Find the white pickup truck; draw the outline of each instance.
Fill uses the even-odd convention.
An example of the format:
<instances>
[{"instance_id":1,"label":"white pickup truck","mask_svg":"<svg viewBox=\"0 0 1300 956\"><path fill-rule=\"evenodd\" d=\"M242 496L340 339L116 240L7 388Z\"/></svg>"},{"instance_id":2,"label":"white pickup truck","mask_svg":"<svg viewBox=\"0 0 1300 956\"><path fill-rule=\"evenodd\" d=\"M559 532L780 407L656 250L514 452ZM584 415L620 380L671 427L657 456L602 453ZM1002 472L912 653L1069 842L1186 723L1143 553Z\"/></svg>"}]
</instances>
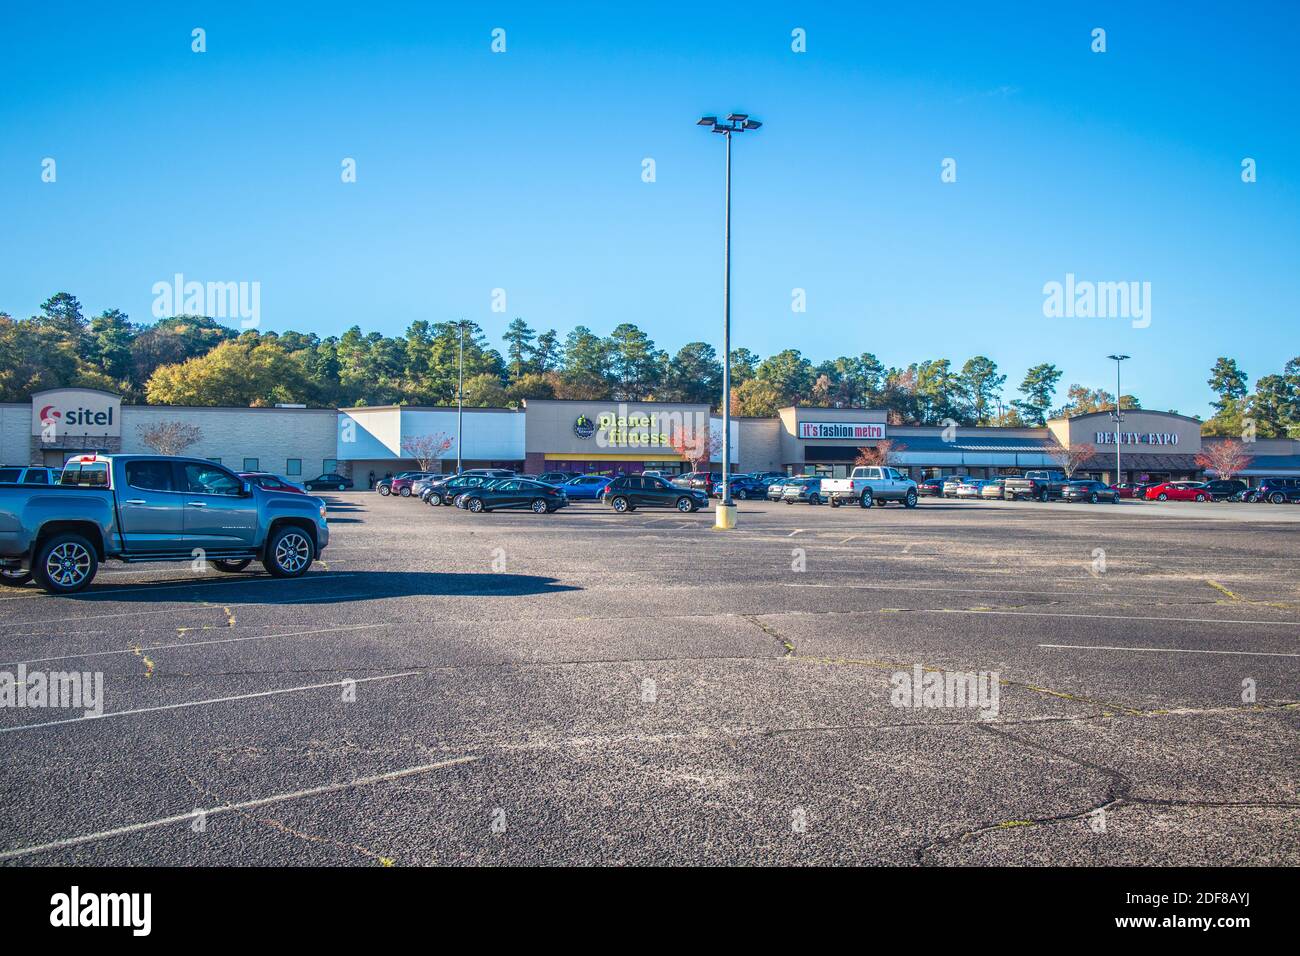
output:
<instances>
[{"instance_id":1,"label":"white pickup truck","mask_svg":"<svg viewBox=\"0 0 1300 956\"><path fill-rule=\"evenodd\" d=\"M883 506L889 501L898 501L908 508L916 507L918 502L918 487L916 482L903 476L895 468L880 466L859 466L854 468L851 476L843 479L824 478L821 482L821 496L833 507L856 501L864 509L874 505Z\"/></svg>"}]
</instances>

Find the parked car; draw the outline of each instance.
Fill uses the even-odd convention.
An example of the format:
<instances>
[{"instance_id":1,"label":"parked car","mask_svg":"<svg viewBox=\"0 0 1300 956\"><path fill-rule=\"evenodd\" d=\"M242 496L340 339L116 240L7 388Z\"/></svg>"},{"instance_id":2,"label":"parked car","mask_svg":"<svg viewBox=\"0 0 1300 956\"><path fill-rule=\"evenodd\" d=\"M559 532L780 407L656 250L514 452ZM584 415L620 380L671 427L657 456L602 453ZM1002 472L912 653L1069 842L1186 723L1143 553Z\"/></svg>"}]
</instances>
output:
<instances>
[{"instance_id":1,"label":"parked car","mask_svg":"<svg viewBox=\"0 0 1300 956\"><path fill-rule=\"evenodd\" d=\"M1048 470L1028 470L1023 477L1006 477L1003 488L1004 498L1008 500L1031 499L1043 502L1059 498L1065 485L1070 479L1060 470L1050 469Z\"/></svg>"},{"instance_id":2,"label":"parked car","mask_svg":"<svg viewBox=\"0 0 1300 956\"><path fill-rule=\"evenodd\" d=\"M766 494L766 498L771 501L779 501L783 499L784 491L787 485L799 479L795 477L785 476L770 483L767 488Z\"/></svg>"},{"instance_id":3,"label":"parked car","mask_svg":"<svg viewBox=\"0 0 1300 956\"><path fill-rule=\"evenodd\" d=\"M601 500L608 503L616 513L625 513L643 507L672 507L683 513L693 512L708 505L708 495L699 489L682 487L655 477L620 475L612 479L604 490Z\"/></svg>"},{"instance_id":4,"label":"parked car","mask_svg":"<svg viewBox=\"0 0 1300 956\"><path fill-rule=\"evenodd\" d=\"M335 473L327 473L302 483L306 491L329 490L347 490L353 487L352 480L342 475Z\"/></svg>"},{"instance_id":5,"label":"parked car","mask_svg":"<svg viewBox=\"0 0 1300 956\"><path fill-rule=\"evenodd\" d=\"M943 480L942 492L944 498L955 498L957 487L962 484L970 480L970 476L963 474L956 474L945 477Z\"/></svg>"},{"instance_id":6,"label":"parked car","mask_svg":"<svg viewBox=\"0 0 1300 956\"><path fill-rule=\"evenodd\" d=\"M294 578L304 574L329 541L325 503L316 497L270 492L210 461L167 456L83 455L68 460L58 486L3 486L0 494L0 582L15 587L33 580L51 594L70 594L85 588L95 578L100 562L111 558L127 562L193 560L197 548L218 571L235 573L258 559L274 577Z\"/></svg>"},{"instance_id":7,"label":"parked car","mask_svg":"<svg viewBox=\"0 0 1300 956\"><path fill-rule=\"evenodd\" d=\"M402 479L413 473L404 471L394 476L387 476L378 480L376 483L374 490L382 496L387 496L392 493L392 482Z\"/></svg>"},{"instance_id":8,"label":"parked car","mask_svg":"<svg viewBox=\"0 0 1300 956\"><path fill-rule=\"evenodd\" d=\"M432 472L415 472L407 472L400 476L393 479L388 492L403 497L410 497L412 493L412 487L416 481L424 479L432 479L440 476L440 473Z\"/></svg>"},{"instance_id":9,"label":"parked car","mask_svg":"<svg viewBox=\"0 0 1300 956\"><path fill-rule=\"evenodd\" d=\"M817 497L829 501L832 507L857 502L863 509L874 505L883 507L888 501L899 501L909 508L916 507L919 496L916 482L902 475L896 468L881 466L856 466L849 477L841 479L827 478L818 480Z\"/></svg>"},{"instance_id":10,"label":"parked car","mask_svg":"<svg viewBox=\"0 0 1300 956\"><path fill-rule=\"evenodd\" d=\"M1095 504L1103 501L1118 504L1120 500L1120 493L1103 482L1089 479L1082 479L1069 481L1063 486L1060 497L1063 502L1087 502Z\"/></svg>"},{"instance_id":11,"label":"parked car","mask_svg":"<svg viewBox=\"0 0 1300 956\"><path fill-rule=\"evenodd\" d=\"M590 501L599 500L606 486L613 480L613 476L589 475L584 475L573 478L561 486L571 501L585 500Z\"/></svg>"},{"instance_id":12,"label":"parked car","mask_svg":"<svg viewBox=\"0 0 1300 956\"><path fill-rule=\"evenodd\" d=\"M1212 501L1233 500L1247 488L1246 482L1237 479L1218 479L1205 482L1205 489L1208 493Z\"/></svg>"},{"instance_id":13,"label":"parked car","mask_svg":"<svg viewBox=\"0 0 1300 956\"><path fill-rule=\"evenodd\" d=\"M1148 485L1137 483L1119 483L1108 486L1114 491L1118 493L1120 498L1137 499L1144 499L1145 491Z\"/></svg>"},{"instance_id":14,"label":"parked car","mask_svg":"<svg viewBox=\"0 0 1300 956\"><path fill-rule=\"evenodd\" d=\"M575 478L580 477L580 473L575 472L557 471L549 471L536 476L535 480L554 485L560 486ZM519 476L522 477L531 477L529 476Z\"/></svg>"},{"instance_id":15,"label":"parked car","mask_svg":"<svg viewBox=\"0 0 1300 956\"><path fill-rule=\"evenodd\" d=\"M940 478L929 478L918 483L918 495L922 497L943 497L944 479Z\"/></svg>"},{"instance_id":16,"label":"parked car","mask_svg":"<svg viewBox=\"0 0 1300 956\"><path fill-rule=\"evenodd\" d=\"M459 496L471 490L502 479L494 478L479 474L466 474L448 477L444 479L430 482L428 489L421 495L421 500L432 506L453 505Z\"/></svg>"},{"instance_id":17,"label":"parked car","mask_svg":"<svg viewBox=\"0 0 1300 956\"><path fill-rule=\"evenodd\" d=\"M537 514L551 513L567 505L568 501L564 490L548 483L516 477L493 480L468 490L461 496L460 506L473 513L478 513L510 508L527 508Z\"/></svg>"},{"instance_id":18,"label":"parked car","mask_svg":"<svg viewBox=\"0 0 1300 956\"><path fill-rule=\"evenodd\" d=\"M732 475L730 481L732 498L739 500L762 498L766 496L769 484L750 475ZM712 495L722 499L726 487L720 481L715 485Z\"/></svg>"},{"instance_id":19,"label":"parked car","mask_svg":"<svg viewBox=\"0 0 1300 956\"><path fill-rule=\"evenodd\" d=\"M983 488L989 483L987 479L969 479L957 486L955 493L955 497L959 499L977 499L981 498Z\"/></svg>"},{"instance_id":20,"label":"parked car","mask_svg":"<svg viewBox=\"0 0 1300 956\"><path fill-rule=\"evenodd\" d=\"M687 472L673 479L672 484L681 487L703 491L706 496L712 496L715 488L722 480L721 472Z\"/></svg>"},{"instance_id":21,"label":"parked car","mask_svg":"<svg viewBox=\"0 0 1300 956\"><path fill-rule=\"evenodd\" d=\"M1164 482L1148 488L1145 493L1145 499L1163 501L1169 500L1184 501L1208 501L1210 497L1204 482L1186 481Z\"/></svg>"},{"instance_id":22,"label":"parked car","mask_svg":"<svg viewBox=\"0 0 1300 956\"><path fill-rule=\"evenodd\" d=\"M786 481L781 500L786 504L792 504L798 502L805 502L811 505L821 504L824 500L821 495L821 489L822 479L818 477L801 477Z\"/></svg>"},{"instance_id":23,"label":"parked car","mask_svg":"<svg viewBox=\"0 0 1300 956\"><path fill-rule=\"evenodd\" d=\"M1300 478L1283 477L1273 478L1263 478L1254 489L1253 500L1257 502L1267 502L1277 504L1300 502Z\"/></svg>"},{"instance_id":24,"label":"parked car","mask_svg":"<svg viewBox=\"0 0 1300 956\"><path fill-rule=\"evenodd\" d=\"M988 500L1002 500L1004 497L1004 491L1005 479L1002 478L986 480L981 488L980 495L981 499Z\"/></svg>"},{"instance_id":25,"label":"parked car","mask_svg":"<svg viewBox=\"0 0 1300 956\"><path fill-rule=\"evenodd\" d=\"M244 480L249 481L267 490L289 493L306 494L305 488L298 484L291 482L272 473L258 472L240 472L239 477Z\"/></svg>"},{"instance_id":26,"label":"parked car","mask_svg":"<svg viewBox=\"0 0 1300 956\"><path fill-rule=\"evenodd\" d=\"M50 485L58 483L62 469L42 466L7 466L0 466L0 484L11 483L33 485Z\"/></svg>"}]
</instances>

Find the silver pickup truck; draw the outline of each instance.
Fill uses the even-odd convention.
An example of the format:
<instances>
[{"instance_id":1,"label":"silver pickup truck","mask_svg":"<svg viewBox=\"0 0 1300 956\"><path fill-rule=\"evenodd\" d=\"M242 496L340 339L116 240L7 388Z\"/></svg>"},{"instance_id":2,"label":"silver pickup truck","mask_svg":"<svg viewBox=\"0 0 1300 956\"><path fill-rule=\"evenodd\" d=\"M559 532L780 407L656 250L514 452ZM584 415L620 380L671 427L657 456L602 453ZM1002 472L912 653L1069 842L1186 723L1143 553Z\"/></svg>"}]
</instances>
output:
<instances>
[{"instance_id":1,"label":"silver pickup truck","mask_svg":"<svg viewBox=\"0 0 1300 956\"><path fill-rule=\"evenodd\" d=\"M18 587L33 579L49 593L71 594L91 583L101 561L111 558L127 562L182 560L201 561L229 574L242 571L256 558L272 576L291 578L304 574L329 541L325 502L310 495L263 489L211 461L179 457L124 455L107 456L85 455L69 459L56 486L0 485L0 583Z\"/></svg>"}]
</instances>

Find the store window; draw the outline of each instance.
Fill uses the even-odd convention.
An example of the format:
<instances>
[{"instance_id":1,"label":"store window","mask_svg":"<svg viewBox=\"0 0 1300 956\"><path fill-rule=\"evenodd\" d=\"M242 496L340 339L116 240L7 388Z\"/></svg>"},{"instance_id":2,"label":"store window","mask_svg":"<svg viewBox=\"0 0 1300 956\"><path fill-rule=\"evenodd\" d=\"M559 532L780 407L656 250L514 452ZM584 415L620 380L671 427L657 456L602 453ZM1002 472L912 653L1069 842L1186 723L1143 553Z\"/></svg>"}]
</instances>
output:
<instances>
[{"instance_id":1,"label":"store window","mask_svg":"<svg viewBox=\"0 0 1300 956\"><path fill-rule=\"evenodd\" d=\"M248 472L260 471L258 458L243 458L243 471Z\"/></svg>"},{"instance_id":2,"label":"store window","mask_svg":"<svg viewBox=\"0 0 1300 956\"><path fill-rule=\"evenodd\" d=\"M286 459L286 468L285 472L286 476L301 476L302 472L302 463L301 459L291 459Z\"/></svg>"},{"instance_id":3,"label":"store window","mask_svg":"<svg viewBox=\"0 0 1300 956\"><path fill-rule=\"evenodd\" d=\"M222 459L219 457L212 457L212 458L205 459L209 461L217 464L221 464Z\"/></svg>"},{"instance_id":4,"label":"store window","mask_svg":"<svg viewBox=\"0 0 1300 956\"><path fill-rule=\"evenodd\" d=\"M338 463L336 459L323 459L322 470L322 474L333 474L338 472Z\"/></svg>"}]
</instances>

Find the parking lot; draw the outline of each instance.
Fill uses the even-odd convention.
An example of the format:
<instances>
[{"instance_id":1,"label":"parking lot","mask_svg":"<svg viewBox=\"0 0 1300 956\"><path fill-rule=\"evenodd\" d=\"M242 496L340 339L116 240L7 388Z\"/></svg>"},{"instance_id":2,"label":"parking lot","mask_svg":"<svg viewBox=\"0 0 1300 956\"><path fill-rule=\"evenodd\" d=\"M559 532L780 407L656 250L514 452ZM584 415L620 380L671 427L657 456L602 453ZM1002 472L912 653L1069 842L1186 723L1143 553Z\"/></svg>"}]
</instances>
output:
<instances>
[{"instance_id":1,"label":"parking lot","mask_svg":"<svg viewBox=\"0 0 1300 956\"><path fill-rule=\"evenodd\" d=\"M8 864L309 864L371 865L575 863L1300 864L1300 799L1296 792L1300 595L1295 559L1300 508L1263 505L1122 502L1119 506L924 500L918 508L843 509L742 501L736 531L714 532L711 514L642 510L623 516L591 503L549 514L468 512L360 492L329 495L332 541L321 562L300 580L196 571L187 565L109 565L85 594L57 599L30 588L0 591L5 670L103 672L103 713L0 708L0 860ZM996 706L978 708L896 692L904 676L995 675Z\"/></svg>"}]
</instances>

